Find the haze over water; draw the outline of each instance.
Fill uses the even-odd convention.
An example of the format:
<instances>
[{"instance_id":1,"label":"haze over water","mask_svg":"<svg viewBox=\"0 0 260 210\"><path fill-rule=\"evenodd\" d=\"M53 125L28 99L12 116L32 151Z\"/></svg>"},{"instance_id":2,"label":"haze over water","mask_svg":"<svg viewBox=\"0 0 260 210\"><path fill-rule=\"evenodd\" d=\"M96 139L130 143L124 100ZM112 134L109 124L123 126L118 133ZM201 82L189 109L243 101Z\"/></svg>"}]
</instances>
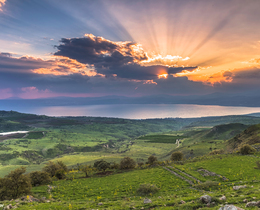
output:
<instances>
[{"instance_id":1,"label":"haze over water","mask_svg":"<svg viewBox=\"0 0 260 210\"><path fill-rule=\"evenodd\" d=\"M58 106L38 107L32 108L20 107L17 109L13 109L16 111L43 115L54 116L82 116L105 117L125 118L132 119L138 119L161 118L174 118L178 117L183 118L190 118L201 117L214 116L237 115L241 115L260 112L260 107L241 107L227 106L205 105L171 104L122 104L118 105L98 105L76 106ZM10 110L10 108L8 109L5 108L5 110Z\"/></svg>"}]
</instances>

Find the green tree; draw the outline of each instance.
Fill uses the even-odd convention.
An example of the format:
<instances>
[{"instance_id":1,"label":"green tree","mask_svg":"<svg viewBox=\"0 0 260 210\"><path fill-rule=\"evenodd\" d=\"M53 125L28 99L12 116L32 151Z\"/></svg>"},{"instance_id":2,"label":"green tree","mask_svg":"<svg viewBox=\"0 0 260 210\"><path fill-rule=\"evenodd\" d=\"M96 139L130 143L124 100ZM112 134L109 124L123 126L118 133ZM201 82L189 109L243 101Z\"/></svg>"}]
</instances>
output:
<instances>
[{"instance_id":1,"label":"green tree","mask_svg":"<svg viewBox=\"0 0 260 210\"><path fill-rule=\"evenodd\" d=\"M36 171L29 173L29 178L30 176L32 186L43 185L51 183L51 178L47 172L41 171Z\"/></svg>"},{"instance_id":2,"label":"green tree","mask_svg":"<svg viewBox=\"0 0 260 210\"><path fill-rule=\"evenodd\" d=\"M29 176L25 175L26 169L25 167L21 167L12 171L7 175L4 178L0 179L0 199L3 200L8 200L18 198L19 196L29 194L31 191L32 186L31 183Z\"/></svg>"},{"instance_id":3,"label":"green tree","mask_svg":"<svg viewBox=\"0 0 260 210\"><path fill-rule=\"evenodd\" d=\"M94 164L94 167L98 169L100 171L106 172L104 171L110 167L110 163L107 163L109 162L102 160L98 160L100 161L96 161Z\"/></svg>"},{"instance_id":4,"label":"green tree","mask_svg":"<svg viewBox=\"0 0 260 210\"><path fill-rule=\"evenodd\" d=\"M131 169L135 168L136 164L136 163L132 158L128 157L124 157L120 162L120 169Z\"/></svg>"},{"instance_id":5,"label":"green tree","mask_svg":"<svg viewBox=\"0 0 260 210\"><path fill-rule=\"evenodd\" d=\"M157 161L157 157L153 155L152 155L148 157L148 164L152 165L156 163Z\"/></svg>"},{"instance_id":6,"label":"green tree","mask_svg":"<svg viewBox=\"0 0 260 210\"><path fill-rule=\"evenodd\" d=\"M183 160L184 156L182 152L176 152L172 153L170 160L171 159L173 161L179 161Z\"/></svg>"}]
</instances>

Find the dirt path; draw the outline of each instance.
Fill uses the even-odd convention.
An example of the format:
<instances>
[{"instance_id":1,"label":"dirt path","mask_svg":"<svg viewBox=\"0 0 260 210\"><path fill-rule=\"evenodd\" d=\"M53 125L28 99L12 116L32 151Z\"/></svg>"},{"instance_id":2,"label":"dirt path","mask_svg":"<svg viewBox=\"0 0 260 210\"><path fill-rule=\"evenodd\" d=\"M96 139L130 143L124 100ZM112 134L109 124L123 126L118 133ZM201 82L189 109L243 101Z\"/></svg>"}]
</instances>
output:
<instances>
[{"instance_id":1,"label":"dirt path","mask_svg":"<svg viewBox=\"0 0 260 210\"><path fill-rule=\"evenodd\" d=\"M201 183L201 181L194 177L176 168L174 168L175 170L189 177L199 183ZM170 166L168 167L172 168L174 167Z\"/></svg>"}]
</instances>

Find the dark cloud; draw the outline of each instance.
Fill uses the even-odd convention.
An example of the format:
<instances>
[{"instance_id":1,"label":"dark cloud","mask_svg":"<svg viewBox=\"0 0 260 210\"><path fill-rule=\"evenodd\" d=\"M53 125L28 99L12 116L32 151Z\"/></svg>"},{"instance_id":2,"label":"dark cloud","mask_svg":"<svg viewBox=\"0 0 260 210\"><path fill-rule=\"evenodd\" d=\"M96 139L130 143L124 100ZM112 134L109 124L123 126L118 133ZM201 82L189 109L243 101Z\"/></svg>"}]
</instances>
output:
<instances>
[{"instance_id":1,"label":"dark cloud","mask_svg":"<svg viewBox=\"0 0 260 210\"><path fill-rule=\"evenodd\" d=\"M44 60L32 57L25 57L15 58L9 53L0 53L0 72L4 72L6 71L11 72L9 71L16 72L27 72L33 69L44 68L50 67L53 65L54 61L48 60L50 61L44 61Z\"/></svg>"},{"instance_id":2,"label":"dark cloud","mask_svg":"<svg viewBox=\"0 0 260 210\"><path fill-rule=\"evenodd\" d=\"M161 74L173 74L178 73L184 70L188 70L192 71L198 67L169 67L161 65L145 66L141 65L140 62L148 59L148 58L142 48L135 43L131 42L113 42L109 40L89 34L82 38L61 39L61 44L55 47L59 50L53 55L64 56L73 59L85 64L94 65L96 72L104 75L109 77L115 75L119 78L131 79L140 80L148 80L155 79Z\"/></svg>"}]
</instances>

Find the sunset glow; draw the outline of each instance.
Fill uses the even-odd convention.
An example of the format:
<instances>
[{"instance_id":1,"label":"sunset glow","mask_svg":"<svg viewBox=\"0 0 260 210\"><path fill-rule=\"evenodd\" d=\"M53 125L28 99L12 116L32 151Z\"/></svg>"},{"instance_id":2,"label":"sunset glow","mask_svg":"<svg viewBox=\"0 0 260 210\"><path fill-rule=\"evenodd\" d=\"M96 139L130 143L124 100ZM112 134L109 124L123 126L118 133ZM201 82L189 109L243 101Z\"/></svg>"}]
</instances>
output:
<instances>
[{"instance_id":1,"label":"sunset glow","mask_svg":"<svg viewBox=\"0 0 260 210\"><path fill-rule=\"evenodd\" d=\"M2 94L1 98L18 97L23 87L34 87L38 90L43 92L47 90L57 95L72 94L130 95L169 94L187 94L207 94L217 92L227 92L242 91L260 88L257 84L259 80L260 58L260 15L258 10L260 2L252 0L246 2L242 0L218 1L189 0L185 1L169 0L157 1L153 0L135 1L96 1L56 1L44 0L40 3L32 2L27 4L21 1L0 0L0 66L1 82L0 89ZM174 88L180 85L186 88Z\"/></svg>"}]
</instances>

